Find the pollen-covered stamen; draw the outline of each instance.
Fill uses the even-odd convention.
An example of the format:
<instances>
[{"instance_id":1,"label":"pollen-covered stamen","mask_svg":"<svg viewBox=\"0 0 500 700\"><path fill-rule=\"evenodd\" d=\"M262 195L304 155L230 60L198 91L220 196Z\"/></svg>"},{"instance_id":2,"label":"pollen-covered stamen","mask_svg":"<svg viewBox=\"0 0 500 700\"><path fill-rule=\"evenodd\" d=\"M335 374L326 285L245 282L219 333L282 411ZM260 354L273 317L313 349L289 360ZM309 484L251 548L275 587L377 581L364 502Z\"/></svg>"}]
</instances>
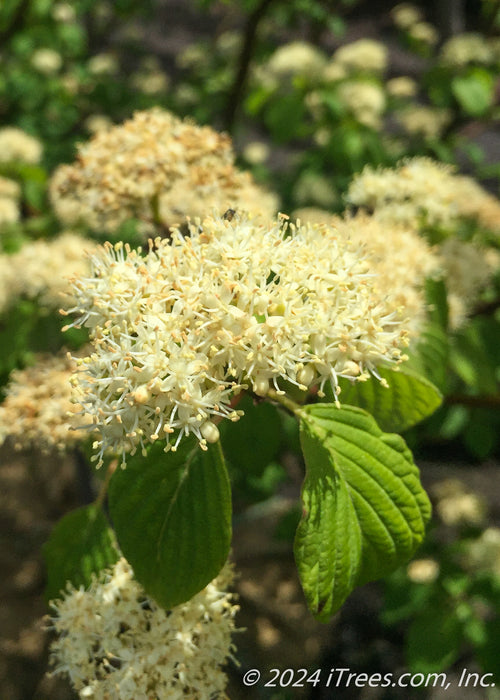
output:
<instances>
[{"instance_id":1,"label":"pollen-covered stamen","mask_svg":"<svg viewBox=\"0 0 500 700\"><path fill-rule=\"evenodd\" d=\"M166 440L167 449L177 449L184 435L195 435L203 449L218 439L217 420L240 418L232 405L233 398L245 387L264 397L271 387L283 394L282 379L305 390L319 385L320 394L328 381L337 395L338 377L360 379L379 364L398 360L407 335L389 294L377 288L377 274L366 275L365 248L341 237L333 227L285 225L279 220L265 225L241 214L228 221L217 217L194 222L187 237L174 230L170 241L157 239L145 255L120 247L104 246L94 261L95 277L76 283L77 311L90 329L95 351L82 362L77 382L80 398L102 434L98 444L101 456L108 447L118 452L132 450L158 440Z\"/></svg>"},{"instance_id":2,"label":"pollen-covered stamen","mask_svg":"<svg viewBox=\"0 0 500 700\"><path fill-rule=\"evenodd\" d=\"M167 611L160 608L135 579L130 565L122 558L112 568L101 571L86 589L75 589L69 584L58 600L51 601L52 618L50 627L55 633L51 648L51 657L54 673L68 676L80 697L122 697L128 699L159 697L214 698L223 696L227 680L223 667L234 651L231 634L235 629L234 619L238 609L234 602L234 596L228 591L233 579L232 567L227 563L217 578L190 600ZM179 659L182 659L182 672L179 672Z\"/></svg>"}]
</instances>

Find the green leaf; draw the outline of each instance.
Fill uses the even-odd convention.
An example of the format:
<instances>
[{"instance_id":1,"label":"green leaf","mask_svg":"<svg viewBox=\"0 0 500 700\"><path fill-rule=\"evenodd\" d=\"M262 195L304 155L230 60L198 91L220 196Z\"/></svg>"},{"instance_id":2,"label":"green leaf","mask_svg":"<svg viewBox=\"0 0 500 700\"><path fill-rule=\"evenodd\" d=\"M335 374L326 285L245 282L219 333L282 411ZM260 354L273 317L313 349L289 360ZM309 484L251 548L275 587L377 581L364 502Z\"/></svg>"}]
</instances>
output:
<instances>
[{"instance_id":1,"label":"green leaf","mask_svg":"<svg viewBox=\"0 0 500 700\"><path fill-rule=\"evenodd\" d=\"M416 673L426 673L439 672L449 667L459 656L463 639L462 624L452 609L441 601L437 602L433 605L427 606L423 612L413 620L409 628L407 642L407 654L409 669Z\"/></svg>"},{"instance_id":2,"label":"green leaf","mask_svg":"<svg viewBox=\"0 0 500 700\"><path fill-rule=\"evenodd\" d=\"M260 88L256 88L249 94L244 103L245 108L248 113L253 116L257 115L269 99L272 94L272 92L267 88L258 87Z\"/></svg>"},{"instance_id":3,"label":"green leaf","mask_svg":"<svg viewBox=\"0 0 500 700\"><path fill-rule=\"evenodd\" d=\"M418 614L423 608L427 607L434 588L434 584L414 584L410 582L406 571L406 567L401 567L385 579L384 602L380 615L380 619L382 623L389 626L401 623L403 621Z\"/></svg>"},{"instance_id":4,"label":"green leaf","mask_svg":"<svg viewBox=\"0 0 500 700\"><path fill-rule=\"evenodd\" d=\"M228 476L219 443L209 446L208 451L201 450L195 438L185 438L176 452L164 453L161 445L154 446L147 458L137 456L128 460L126 468L115 473L110 483L109 496L110 510L120 547L133 569L137 579L151 596L166 609L187 601L203 588L217 575L227 559L231 540L231 494Z\"/></svg>"},{"instance_id":5,"label":"green leaf","mask_svg":"<svg viewBox=\"0 0 500 700\"><path fill-rule=\"evenodd\" d=\"M422 375L423 375L441 391L445 391L447 383L447 375L449 351L449 345L447 336L444 330L436 323L428 323L421 331L417 340L408 350L409 360L405 366L405 371L407 367Z\"/></svg>"},{"instance_id":6,"label":"green leaf","mask_svg":"<svg viewBox=\"0 0 500 700\"><path fill-rule=\"evenodd\" d=\"M321 101L327 108L331 116L337 119L342 116L343 112L343 105L340 99L336 97L335 92L326 90L320 92Z\"/></svg>"},{"instance_id":7,"label":"green leaf","mask_svg":"<svg viewBox=\"0 0 500 700\"><path fill-rule=\"evenodd\" d=\"M281 446L282 436L281 417L276 407L268 403L255 403L251 397L247 395L238 403L238 409L243 410L245 415L237 422L223 421L220 426L221 439L233 489L233 498L246 504L267 498L274 493L279 482L284 480L286 473L282 466L276 463L277 456ZM291 421L297 424L296 420L290 416Z\"/></svg>"},{"instance_id":8,"label":"green leaf","mask_svg":"<svg viewBox=\"0 0 500 700\"><path fill-rule=\"evenodd\" d=\"M425 283L425 294L428 311L429 319L445 331L447 330L448 326L449 309L448 306L446 285L442 279L436 280L429 277Z\"/></svg>"},{"instance_id":9,"label":"green leaf","mask_svg":"<svg viewBox=\"0 0 500 700\"><path fill-rule=\"evenodd\" d=\"M357 124L352 127L346 126L344 129L342 146L348 163L352 166L353 170L359 169L360 160L362 159L363 153L364 142L358 125Z\"/></svg>"},{"instance_id":10,"label":"green leaf","mask_svg":"<svg viewBox=\"0 0 500 700\"><path fill-rule=\"evenodd\" d=\"M465 445L469 451L476 459L483 460L493 453L499 442L500 430L498 412L478 407L470 410L468 416L468 420L463 433L463 440Z\"/></svg>"},{"instance_id":11,"label":"green leaf","mask_svg":"<svg viewBox=\"0 0 500 700\"><path fill-rule=\"evenodd\" d=\"M240 472L256 475L261 474L264 469L276 456L280 446L281 438L281 421L276 407L268 403L255 404L251 397L245 395L238 406L245 414L240 420L234 423L227 421L222 423L220 427L225 456L227 460Z\"/></svg>"},{"instance_id":12,"label":"green leaf","mask_svg":"<svg viewBox=\"0 0 500 700\"><path fill-rule=\"evenodd\" d=\"M265 114L265 121L266 125L270 130L273 137L278 143L283 143L294 139L303 137L306 120L306 110L303 97L298 90L290 94L281 94L276 96L274 100L268 104Z\"/></svg>"},{"instance_id":13,"label":"green leaf","mask_svg":"<svg viewBox=\"0 0 500 700\"><path fill-rule=\"evenodd\" d=\"M430 503L420 484L418 470L403 439L398 435L383 433L369 414L359 408L348 406L338 408L333 404L314 404L299 410L302 447L306 464L306 475L302 492L303 516L296 533L295 556L304 592L312 613L321 621L326 621L342 604L355 587L385 575L410 558L424 537L425 524L430 516Z\"/></svg>"},{"instance_id":14,"label":"green leaf","mask_svg":"<svg viewBox=\"0 0 500 700\"><path fill-rule=\"evenodd\" d=\"M470 70L468 74L454 77L451 82L452 93L462 108L467 114L478 117L484 115L492 106L494 97L495 81L493 74L482 68L475 68Z\"/></svg>"},{"instance_id":15,"label":"green leaf","mask_svg":"<svg viewBox=\"0 0 500 700\"><path fill-rule=\"evenodd\" d=\"M63 517L55 527L48 541L42 549L46 563L48 580L46 588L46 599L50 600L59 597L60 592L64 590L68 581L75 587L83 586L88 587L92 579L92 575L114 564L120 556L115 544L114 535L104 514L98 506L94 504L73 511Z\"/></svg>"},{"instance_id":16,"label":"green leaf","mask_svg":"<svg viewBox=\"0 0 500 700\"><path fill-rule=\"evenodd\" d=\"M342 403L357 406L372 414L380 428L385 431L401 432L408 429L428 417L438 408L442 401L442 396L439 390L425 378L410 370L403 368L398 370L380 367L377 371L382 379L387 380L388 388L373 377L364 382L352 382L346 379L340 379L341 392L340 397Z\"/></svg>"},{"instance_id":17,"label":"green leaf","mask_svg":"<svg viewBox=\"0 0 500 700\"><path fill-rule=\"evenodd\" d=\"M465 327L455 334L450 351L450 365L468 387L478 394L490 395L496 393L498 385L497 374L499 363L498 349L500 341L500 326L490 319L474 318Z\"/></svg>"},{"instance_id":18,"label":"green leaf","mask_svg":"<svg viewBox=\"0 0 500 700\"><path fill-rule=\"evenodd\" d=\"M493 674L493 679L490 675L490 683L496 682L497 686L500 682L500 660L498 650L500 647L500 618L498 612L484 623L486 639L483 645L476 647L475 652L477 658L483 670Z\"/></svg>"}]
</instances>

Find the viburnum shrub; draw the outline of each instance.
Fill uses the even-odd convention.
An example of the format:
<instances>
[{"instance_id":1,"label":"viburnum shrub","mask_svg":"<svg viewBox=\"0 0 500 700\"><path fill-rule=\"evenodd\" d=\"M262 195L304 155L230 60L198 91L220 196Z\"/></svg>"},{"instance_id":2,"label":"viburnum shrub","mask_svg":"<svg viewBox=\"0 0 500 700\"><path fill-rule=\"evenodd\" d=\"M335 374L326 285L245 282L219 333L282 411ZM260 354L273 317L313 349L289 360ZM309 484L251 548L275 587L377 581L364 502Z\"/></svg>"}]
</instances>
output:
<instances>
[{"instance_id":1,"label":"viburnum shrub","mask_svg":"<svg viewBox=\"0 0 500 700\"><path fill-rule=\"evenodd\" d=\"M232 424L248 421L247 430L257 444L268 436L260 430L255 411L245 415L243 396L250 395L259 407L269 403L274 410L295 416L306 468L301 498L302 515L295 538L295 558L308 605L318 620L327 621L355 587L386 574L411 557L423 539L431 508L408 446L394 431L409 427L434 411L441 395L426 378L404 368L412 332L400 298L391 296L381 267L377 272L373 250L331 225L291 223L283 216L269 221L232 211L190 223L187 230L172 229L170 238L151 240L145 252L121 244L104 244L91 256L92 274L73 281L72 325L87 327L92 345L86 356L75 358L79 369L71 376L75 400L81 407L78 429L94 434L94 461L108 473L98 502L64 517L45 548L49 566L49 596L57 597L69 579L72 585L55 607L54 628L66 633L53 649L61 669L78 681L76 649L89 649L69 620L87 611L92 620L101 598L125 595L116 583L117 569L102 578L103 567L120 566L127 577L127 608L118 617L134 636L144 613L134 613L134 599L147 600L147 617L191 604L219 573L228 557L231 543L231 488L224 457L225 436L230 440ZM101 652L86 656L85 678L111 678L113 670L93 667ZM99 507L107 489L110 519ZM93 581L87 594L72 587ZM233 628L230 602L224 624ZM106 659L123 652L106 649ZM239 458L232 447L230 458L235 465ZM115 564L122 554L128 563ZM154 630L148 627L148 645ZM172 626L172 619L157 624Z\"/></svg>"},{"instance_id":2,"label":"viburnum shrub","mask_svg":"<svg viewBox=\"0 0 500 700\"><path fill-rule=\"evenodd\" d=\"M67 675L82 698L190 697L201 699L224 692L224 663L233 657L236 607L230 566L232 495L256 473L270 479L269 497L275 486L282 448L293 451L304 474L293 550L306 601L318 621L328 621L357 586L387 575L409 560L423 541L431 507L409 448L400 434L428 418L441 405L442 395L468 380L478 347L467 337L477 305L495 303L495 270L498 269L499 201L471 180L425 157L401 162L395 169L364 168L347 187L348 210L336 217L329 211L307 208L275 216L276 198L235 167L230 139L161 110L140 113L80 146L76 162L57 169L51 180L52 207L61 222L81 230L56 234L51 240L24 240L0 257L0 311L4 318L3 337L25 334L24 352L36 335L39 349L53 352L30 354L28 367L20 368L26 356L5 353L11 374L0 406L0 442L10 438L15 448L72 454L81 462L88 451L102 485L95 501L68 514L57 524L45 548L52 611L49 626L58 634L52 646L54 672ZM81 338L69 355L43 347L37 329L50 326L50 312L59 304L65 317L67 339ZM415 582L439 580L439 567L415 564L410 569ZM118 240L123 227L135 217L141 246ZM6 199L20 196L14 180L2 183ZM40 325L18 321L38 307ZM466 386L491 389L490 375ZM481 370L494 373L496 364L481 362ZM94 241L104 233L114 241L101 244Z\"/></svg>"}]
</instances>

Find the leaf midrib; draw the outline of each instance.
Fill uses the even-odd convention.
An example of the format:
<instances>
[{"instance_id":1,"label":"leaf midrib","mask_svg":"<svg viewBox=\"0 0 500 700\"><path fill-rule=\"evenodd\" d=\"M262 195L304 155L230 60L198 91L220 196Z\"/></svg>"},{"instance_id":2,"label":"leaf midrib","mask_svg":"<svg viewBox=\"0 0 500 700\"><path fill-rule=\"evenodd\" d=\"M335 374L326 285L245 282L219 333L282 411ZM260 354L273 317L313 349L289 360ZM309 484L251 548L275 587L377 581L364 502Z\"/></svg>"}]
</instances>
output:
<instances>
[{"instance_id":1,"label":"leaf midrib","mask_svg":"<svg viewBox=\"0 0 500 700\"><path fill-rule=\"evenodd\" d=\"M188 456L177 486L171 498L164 518L162 523L157 541L156 554L156 562L159 563L161 559L162 544L165 532L173 509L178 499L182 487L188 476L191 465L198 451L199 447L195 446Z\"/></svg>"}]
</instances>

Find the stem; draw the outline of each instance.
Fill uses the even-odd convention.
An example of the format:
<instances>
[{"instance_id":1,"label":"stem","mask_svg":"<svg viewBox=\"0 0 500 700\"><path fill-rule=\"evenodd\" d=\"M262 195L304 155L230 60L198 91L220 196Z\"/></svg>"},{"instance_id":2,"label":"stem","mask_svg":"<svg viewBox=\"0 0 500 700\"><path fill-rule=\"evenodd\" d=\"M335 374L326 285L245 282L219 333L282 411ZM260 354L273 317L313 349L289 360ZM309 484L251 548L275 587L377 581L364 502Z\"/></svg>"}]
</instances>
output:
<instances>
[{"instance_id":1,"label":"stem","mask_svg":"<svg viewBox=\"0 0 500 700\"><path fill-rule=\"evenodd\" d=\"M158 192L153 195L150 201L151 207L151 220L156 228L160 233L160 237L164 239L171 239L171 234L170 227L164 222L162 220L160 216L160 205L159 201L160 193Z\"/></svg>"},{"instance_id":2,"label":"stem","mask_svg":"<svg viewBox=\"0 0 500 700\"><path fill-rule=\"evenodd\" d=\"M118 465L118 459L113 459L108 466L105 478L102 484L98 495L95 501L95 506L102 507L107 494L107 492L111 478L115 471Z\"/></svg>"},{"instance_id":3,"label":"stem","mask_svg":"<svg viewBox=\"0 0 500 700\"><path fill-rule=\"evenodd\" d=\"M156 225L161 225L161 222L159 206L159 192L156 192L151 199L151 206L153 223Z\"/></svg>"},{"instance_id":4,"label":"stem","mask_svg":"<svg viewBox=\"0 0 500 700\"><path fill-rule=\"evenodd\" d=\"M449 405L462 405L472 407L493 408L500 409L500 395L478 396L474 396L463 394L453 394L445 397L445 403Z\"/></svg>"},{"instance_id":5,"label":"stem","mask_svg":"<svg viewBox=\"0 0 500 700\"><path fill-rule=\"evenodd\" d=\"M214 445L218 452L219 459L223 463L221 464L225 464L225 460L224 455L222 448L221 440L219 439Z\"/></svg>"},{"instance_id":6,"label":"stem","mask_svg":"<svg viewBox=\"0 0 500 700\"><path fill-rule=\"evenodd\" d=\"M465 4L464 0L439 0L436 4L436 23L442 37L446 39L456 34L464 32L465 26Z\"/></svg>"},{"instance_id":7,"label":"stem","mask_svg":"<svg viewBox=\"0 0 500 700\"><path fill-rule=\"evenodd\" d=\"M224 117L223 118L225 131L231 132L233 128L238 108L240 104L249 70L250 64L254 51L254 46L256 41L258 26L268 9L273 0L262 0L259 4L249 16L245 27L243 44L239 58L238 66L228 98Z\"/></svg>"},{"instance_id":8,"label":"stem","mask_svg":"<svg viewBox=\"0 0 500 700\"><path fill-rule=\"evenodd\" d=\"M85 504L89 504L93 502L95 495L94 491L92 487L90 467L86 458L82 451L77 446L73 452L76 473L77 479L79 500Z\"/></svg>"},{"instance_id":9,"label":"stem","mask_svg":"<svg viewBox=\"0 0 500 700\"><path fill-rule=\"evenodd\" d=\"M302 412L302 406L298 404L285 395L280 393L273 389L269 389L267 396L271 399L282 405L282 406L295 415L300 416Z\"/></svg>"},{"instance_id":10,"label":"stem","mask_svg":"<svg viewBox=\"0 0 500 700\"><path fill-rule=\"evenodd\" d=\"M481 315L490 315L494 313L500 306L500 298L477 305L469 315L473 317Z\"/></svg>"}]
</instances>

